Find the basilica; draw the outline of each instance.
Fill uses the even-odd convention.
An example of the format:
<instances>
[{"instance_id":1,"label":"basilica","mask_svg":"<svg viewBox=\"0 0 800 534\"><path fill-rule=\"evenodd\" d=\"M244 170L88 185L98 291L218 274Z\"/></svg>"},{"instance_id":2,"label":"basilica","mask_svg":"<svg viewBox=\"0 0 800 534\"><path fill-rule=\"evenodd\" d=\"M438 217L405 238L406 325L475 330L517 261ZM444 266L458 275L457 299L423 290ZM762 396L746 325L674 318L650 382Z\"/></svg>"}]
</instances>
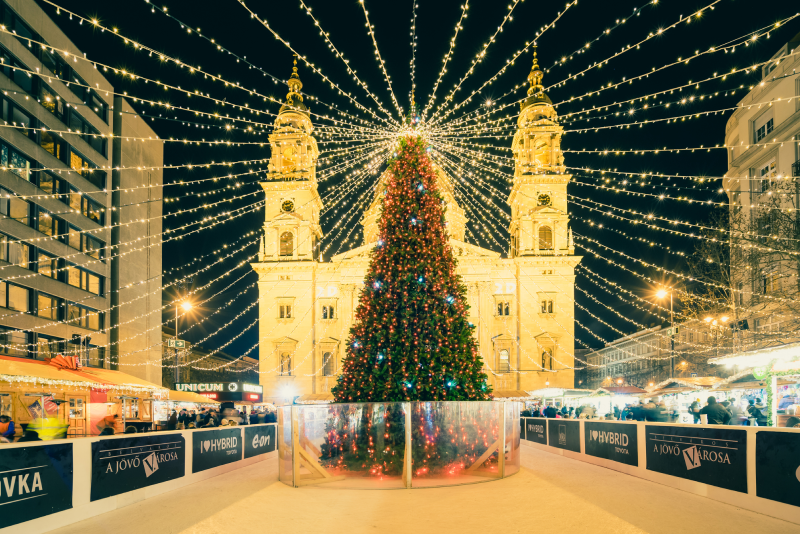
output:
<instances>
[{"instance_id":1,"label":"basilica","mask_svg":"<svg viewBox=\"0 0 800 534\"><path fill-rule=\"evenodd\" d=\"M522 396L525 392L547 387L572 388L574 380L574 270L581 258L575 255L568 215L566 189L571 176L565 173L560 143L564 128L558 124L557 114L542 85L543 74L534 55L527 96L521 105L512 147L515 167L513 183L508 200L511 215L508 249L504 254L465 242L466 215L455 199L451 177L437 167L439 188L447 203L446 220L459 274L468 290L469 312L487 375L495 392L501 396ZM378 242L378 221L384 183L378 183L372 203L362 216L364 244L324 261L314 255L318 241L323 236L319 218L324 205L317 190L316 164L319 152L295 63L285 104L281 108L270 136L271 154L268 177L261 184L266 194L265 221L257 264L251 263L259 278L260 383L264 388L264 400L282 404L293 400L325 402L336 380L373 246Z\"/></svg>"}]
</instances>

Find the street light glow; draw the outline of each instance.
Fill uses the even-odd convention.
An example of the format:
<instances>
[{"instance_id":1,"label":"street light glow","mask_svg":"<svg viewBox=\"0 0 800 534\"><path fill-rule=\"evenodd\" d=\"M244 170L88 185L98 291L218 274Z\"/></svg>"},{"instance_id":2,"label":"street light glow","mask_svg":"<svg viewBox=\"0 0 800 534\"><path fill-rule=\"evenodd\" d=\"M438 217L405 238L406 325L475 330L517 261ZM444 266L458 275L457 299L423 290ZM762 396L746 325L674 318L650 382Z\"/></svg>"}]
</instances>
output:
<instances>
[{"instance_id":1,"label":"street light glow","mask_svg":"<svg viewBox=\"0 0 800 534\"><path fill-rule=\"evenodd\" d=\"M185 311L188 311L192 309L193 307L193 305L188 301L186 301L182 303L181 306Z\"/></svg>"},{"instance_id":2,"label":"street light glow","mask_svg":"<svg viewBox=\"0 0 800 534\"><path fill-rule=\"evenodd\" d=\"M661 289L656 294L657 297L661 299L665 298L668 294L667 290Z\"/></svg>"}]
</instances>

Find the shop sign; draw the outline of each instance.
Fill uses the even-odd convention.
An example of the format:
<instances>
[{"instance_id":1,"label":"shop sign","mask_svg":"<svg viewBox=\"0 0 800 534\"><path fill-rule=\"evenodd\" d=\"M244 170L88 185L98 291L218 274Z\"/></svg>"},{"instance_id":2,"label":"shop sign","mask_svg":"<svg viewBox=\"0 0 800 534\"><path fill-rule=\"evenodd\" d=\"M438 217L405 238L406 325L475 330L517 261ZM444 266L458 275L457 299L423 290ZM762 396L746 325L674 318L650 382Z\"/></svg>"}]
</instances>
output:
<instances>
[{"instance_id":1,"label":"shop sign","mask_svg":"<svg viewBox=\"0 0 800 534\"><path fill-rule=\"evenodd\" d=\"M756 496L795 506L800 506L800 433L793 432L759 431L756 435Z\"/></svg>"},{"instance_id":2,"label":"shop sign","mask_svg":"<svg viewBox=\"0 0 800 534\"><path fill-rule=\"evenodd\" d=\"M753 377L759 380L765 379L767 375L770 368L770 366L765 366L753 367Z\"/></svg>"},{"instance_id":3,"label":"shop sign","mask_svg":"<svg viewBox=\"0 0 800 534\"><path fill-rule=\"evenodd\" d=\"M638 455L637 424L592 422L586 421L584 431L584 449L586 454L638 467Z\"/></svg>"},{"instance_id":4,"label":"shop sign","mask_svg":"<svg viewBox=\"0 0 800 534\"><path fill-rule=\"evenodd\" d=\"M183 477L185 473L185 441L183 435L177 434L129 438L117 438L105 439L92 443L92 470L91 501L94 501Z\"/></svg>"},{"instance_id":5,"label":"shop sign","mask_svg":"<svg viewBox=\"0 0 800 534\"><path fill-rule=\"evenodd\" d=\"M0 449L0 529L73 508L72 507L73 481L73 444L61 444L13 448Z\"/></svg>"},{"instance_id":6,"label":"shop sign","mask_svg":"<svg viewBox=\"0 0 800 534\"><path fill-rule=\"evenodd\" d=\"M546 445L547 445L547 418L524 418L525 426L525 440Z\"/></svg>"},{"instance_id":7,"label":"shop sign","mask_svg":"<svg viewBox=\"0 0 800 534\"><path fill-rule=\"evenodd\" d=\"M242 460L242 438L241 429L235 427L225 429L202 431L197 431L192 433L193 446L192 471L194 473Z\"/></svg>"},{"instance_id":8,"label":"shop sign","mask_svg":"<svg viewBox=\"0 0 800 534\"><path fill-rule=\"evenodd\" d=\"M276 431L277 425L273 424L268 424L264 425L250 425L244 427L244 434L245 438L244 449L244 458L250 458L259 455L268 453L276 450Z\"/></svg>"},{"instance_id":9,"label":"shop sign","mask_svg":"<svg viewBox=\"0 0 800 534\"><path fill-rule=\"evenodd\" d=\"M577 421L564 419L553 418L547 419L548 435L548 446L555 447L580 453L580 423Z\"/></svg>"},{"instance_id":10,"label":"shop sign","mask_svg":"<svg viewBox=\"0 0 800 534\"><path fill-rule=\"evenodd\" d=\"M747 434L745 430L733 430L729 427L711 428L699 428L646 425L646 469L731 490L747 493L746 449Z\"/></svg>"}]
</instances>

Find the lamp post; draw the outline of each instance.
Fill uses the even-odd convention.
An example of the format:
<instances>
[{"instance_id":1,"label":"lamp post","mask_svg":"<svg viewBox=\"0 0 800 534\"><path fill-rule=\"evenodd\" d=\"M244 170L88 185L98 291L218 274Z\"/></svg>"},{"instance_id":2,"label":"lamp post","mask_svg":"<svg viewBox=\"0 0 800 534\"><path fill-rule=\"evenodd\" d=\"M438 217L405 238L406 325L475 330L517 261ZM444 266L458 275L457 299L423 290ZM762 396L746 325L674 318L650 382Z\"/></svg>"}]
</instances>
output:
<instances>
[{"instance_id":1,"label":"lamp post","mask_svg":"<svg viewBox=\"0 0 800 534\"><path fill-rule=\"evenodd\" d=\"M658 298L663 299L669 294L670 300L670 325L671 323L670 332L670 378L674 378L674 336L675 330L674 323L673 300L673 295L672 291L668 291L661 289L656 294Z\"/></svg>"},{"instance_id":2,"label":"lamp post","mask_svg":"<svg viewBox=\"0 0 800 534\"><path fill-rule=\"evenodd\" d=\"M174 378L175 382L180 382L180 378L179 373L180 373L179 362L178 333L179 313L179 308L182 308L186 313L194 307L189 301L185 301L179 305L181 306L176 306L175 311L175 357Z\"/></svg>"}]
</instances>

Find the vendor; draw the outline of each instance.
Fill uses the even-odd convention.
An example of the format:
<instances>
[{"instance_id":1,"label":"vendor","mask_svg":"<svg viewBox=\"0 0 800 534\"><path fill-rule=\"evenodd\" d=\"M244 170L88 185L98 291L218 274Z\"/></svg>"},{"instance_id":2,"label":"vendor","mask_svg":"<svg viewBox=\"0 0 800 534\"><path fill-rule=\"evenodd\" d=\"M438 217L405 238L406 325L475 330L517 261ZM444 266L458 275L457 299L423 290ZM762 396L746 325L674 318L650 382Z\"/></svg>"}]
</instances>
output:
<instances>
[{"instance_id":1,"label":"vendor","mask_svg":"<svg viewBox=\"0 0 800 534\"><path fill-rule=\"evenodd\" d=\"M16 431L14 423L8 415L2 415L0 418L0 436L1 436L9 440L13 440Z\"/></svg>"}]
</instances>

